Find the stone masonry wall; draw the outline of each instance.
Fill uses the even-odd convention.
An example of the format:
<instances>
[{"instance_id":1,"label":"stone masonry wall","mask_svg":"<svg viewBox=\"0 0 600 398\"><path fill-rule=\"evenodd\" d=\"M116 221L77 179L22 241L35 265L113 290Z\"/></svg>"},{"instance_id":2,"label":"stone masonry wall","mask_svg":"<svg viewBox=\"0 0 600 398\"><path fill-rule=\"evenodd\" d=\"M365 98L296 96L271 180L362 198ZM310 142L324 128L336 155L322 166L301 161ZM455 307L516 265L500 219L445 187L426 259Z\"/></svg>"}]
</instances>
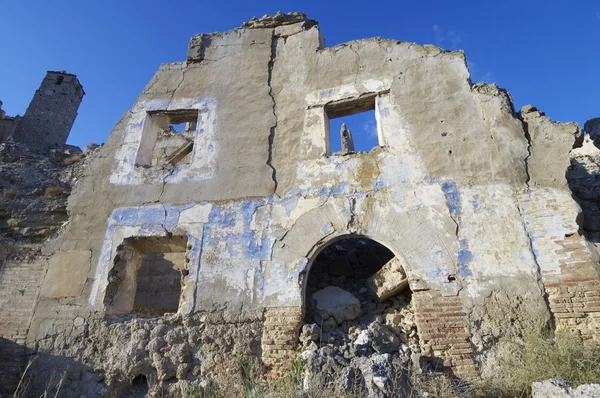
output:
<instances>
[{"instance_id":1,"label":"stone masonry wall","mask_svg":"<svg viewBox=\"0 0 600 398\"><path fill-rule=\"evenodd\" d=\"M42 257L10 263L0 268L0 381L0 396L11 396L26 365L26 354L25 343L28 332L33 311L37 302L40 287L47 269L47 261Z\"/></svg>"},{"instance_id":2,"label":"stone masonry wall","mask_svg":"<svg viewBox=\"0 0 600 398\"><path fill-rule=\"evenodd\" d=\"M556 137L553 124L532 108L519 117L507 92L493 85L471 83L464 53L392 40L366 39L326 48L317 25L303 16L293 16L266 24L256 23L228 32L193 37L187 61L162 65L136 102L115 127L99 156L87 168L69 200L70 223L44 249L51 257L43 291L35 307L26 342L38 358L36 382L43 383L55 369L76 368L64 391L97 396L128 387L134 378L145 376L151 390L181 395L187 387L239 369L238 356L273 375L283 373L292 360L302 320L306 282L313 260L324 247L350 236L366 237L383 245L399 259L410 281L421 348L431 356L427 359L465 378L474 375L473 351L489 350L495 339L519 335L521 329L504 320L537 312L545 304L540 279L552 290L552 283L593 282L592 255L578 229L579 208L562 179L547 174L549 158L560 172L580 131L570 124ZM178 314L147 318L130 313L107 317L106 296L114 291L115 264L120 264L119 248L127 238L183 236L186 240L186 256ZM370 151L338 155L330 153L329 111L347 110L368 100L375 113L379 145ZM139 163L153 153L157 135L156 113L173 118L190 114L197 118L190 161L176 164ZM484 317L485 295L510 285L523 296L499 315L485 314L486 325L504 325L475 348L472 327ZM577 293L590 298L582 325L593 334L592 289ZM131 293L135 285L119 286ZM128 267L129 277L138 271Z\"/></svg>"},{"instance_id":3,"label":"stone masonry wall","mask_svg":"<svg viewBox=\"0 0 600 398\"><path fill-rule=\"evenodd\" d=\"M13 136L16 141L27 145L33 148L59 147L65 145L71 129L75 120L79 106L85 93L76 76L65 72L53 72L49 71L36 92L17 128Z\"/></svg>"},{"instance_id":4,"label":"stone masonry wall","mask_svg":"<svg viewBox=\"0 0 600 398\"><path fill-rule=\"evenodd\" d=\"M568 329L589 343L599 344L598 326L600 317L600 278L594 253L586 239L580 235L581 228L577 222L581 210L571 197L570 193L564 190L538 189L525 193L519 201L540 270L550 309L554 316L557 329Z\"/></svg>"}]
</instances>

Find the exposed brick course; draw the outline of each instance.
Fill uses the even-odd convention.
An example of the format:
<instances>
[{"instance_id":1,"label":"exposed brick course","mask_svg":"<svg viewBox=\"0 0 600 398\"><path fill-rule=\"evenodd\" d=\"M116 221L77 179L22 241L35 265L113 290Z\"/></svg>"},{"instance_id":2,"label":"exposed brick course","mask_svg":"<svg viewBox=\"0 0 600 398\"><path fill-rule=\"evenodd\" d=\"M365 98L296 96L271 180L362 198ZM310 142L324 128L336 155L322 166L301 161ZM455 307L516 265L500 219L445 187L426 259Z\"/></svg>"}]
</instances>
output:
<instances>
[{"instance_id":1,"label":"exposed brick course","mask_svg":"<svg viewBox=\"0 0 600 398\"><path fill-rule=\"evenodd\" d=\"M302 311L300 308L288 307L278 308L265 308L264 315L264 321L262 340L262 359L268 377L275 377L285 372L290 367L295 355L295 351L302 322Z\"/></svg>"},{"instance_id":2,"label":"exposed brick course","mask_svg":"<svg viewBox=\"0 0 600 398\"><path fill-rule=\"evenodd\" d=\"M415 310L416 320L422 351L431 352L436 357L442 359L442 366L458 376L468 378L476 375L477 371L472 358L473 349L469 340L471 336L468 330L468 318L463 309L460 297L456 296L443 296L438 292L431 290L413 292L412 299Z\"/></svg>"}]
</instances>

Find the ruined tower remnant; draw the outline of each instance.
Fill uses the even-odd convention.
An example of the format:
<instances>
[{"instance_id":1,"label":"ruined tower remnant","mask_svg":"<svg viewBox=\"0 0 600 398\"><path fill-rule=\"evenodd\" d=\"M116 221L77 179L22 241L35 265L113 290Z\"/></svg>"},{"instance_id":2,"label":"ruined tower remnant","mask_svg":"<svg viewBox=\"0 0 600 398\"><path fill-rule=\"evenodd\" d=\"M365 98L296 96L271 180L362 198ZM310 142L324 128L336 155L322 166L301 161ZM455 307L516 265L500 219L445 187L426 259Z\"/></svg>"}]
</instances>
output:
<instances>
[{"instance_id":1,"label":"ruined tower remnant","mask_svg":"<svg viewBox=\"0 0 600 398\"><path fill-rule=\"evenodd\" d=\"M345 123L342 123L340 132L341 138L342 149L342 153L346 154L351 153L355 151L353 139L351 132L348 128L347 128Z\"/></svg>"},{"instance_id":2,"label":"ruined tower remnant","mask_svg":"<svg viewBox=\"0 0 600 398\"><path fill-rule=\"evenodd\" d=\"M65 144L76 117L79 106L85 93L81 84L75 75L61 71L48 71L45 77L30 103L24 116L20 121L13 136L16 141L40 149L60 146Z\"/></svg>"}]
</instances>

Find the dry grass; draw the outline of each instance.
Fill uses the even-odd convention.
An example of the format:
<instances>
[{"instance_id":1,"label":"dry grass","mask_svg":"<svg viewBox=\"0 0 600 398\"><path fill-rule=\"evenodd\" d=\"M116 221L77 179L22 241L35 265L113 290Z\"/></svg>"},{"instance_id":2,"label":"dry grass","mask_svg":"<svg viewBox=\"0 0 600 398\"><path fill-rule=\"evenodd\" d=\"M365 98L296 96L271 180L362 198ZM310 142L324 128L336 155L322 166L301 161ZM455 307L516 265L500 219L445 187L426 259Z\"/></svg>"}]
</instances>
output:
<instances>
[{"instance_id":1,"label":"dry grass","mask_svg":"<svg viewBox=\"0 0 600 398\"><path fill-rule=\"evenodd\" d=\"M85 154L83 153L77 153L63 159L62 163L66 166L69 166L78 162L82 160L85 156Z\"/></svg>"},{"instance_id":2,"label":"dry grass","mask_svg":"<svg viewBox=\"0 0 600 398\"><path fill-rule=\"evenodd\" d=\"M498 359L498 372L489 380L484 381L477 387L480 391L500 397L529 397L531 393L531 386L533 382L555 379L565 380L574 387L584 384L600 382L600 349L583 345L578 338L565 332L559 332L554 339L546 333L526 335L522 343L509 342L510 349Z\"/></svg>"},{"instance_id":3,"label":"dry grass","mask_svg":"<svg viewBox=\"0 0 600 398\"><path fill-rule=\"evenodd\" d=\"M23 195L22 194L22 193L16 190L5 189L3 193L3 198L6 199L15 199Z\"/></svg>"},{"instance_id":4,"label":"dry grass","mask_svg":"<svg viewBox=\"0 0 600 398\"><path fill-rule=\"evenodd\" d=\"M22 373L17 387L11 398L28 398L33 396L30 391L30 384L33 377L36 377L31 372L31 367L34 361L29 361ZM66 377L66 372L63 372L57 382L53 374L44 391L40 396L40 398L49 398L51 397L56 398L60 396L61 389Z\"/></svg>"},{"instance_id":5,"label":"dry grass","mask_svg":"<svg viewBox=\"0 0 600 398\"><path fill-rule=\"evenodd\" d=\"M411 392L402 391L400 386L406 385L391 379L392 389L391 396L426 396L430 398L471 398L496 397L500 398L531 397L531 386L533 382L551 379L562 379L574 386L591 383L600 383L600 349L585 347L573 336L559 332L555 338L547 334L533 333L524 337L521 342L505 342L509 348L498 358L493 378L469 383L436 372L419 375L410 375L411 383ZM296 361L291 371L280 379L267 383L257 378L251 368L243 369L236 380L229 378L217 382L211 387L198 390L188 396L194 398L262 397L293 398L298 397L301 390L304 373L304 367L301 361ZM367 396L358 383L352 391L344 391L333 383L329 383L328 387L314 388L300 395L309 398L357 398ZM399 369L395 378L400 380L405 370Z\"/></svg>"},{"instance_id":6,"label":"dry grass","mask_svg":"<svg viewBox=\"0 0 600 398\"><path fill-rule=\"evenodd\" d=\"M53 198L62 195L65 191L65 189L60 186L58 182L54 185L46 188L44 194L45 198Z\"/></svg>"}]
</instances>

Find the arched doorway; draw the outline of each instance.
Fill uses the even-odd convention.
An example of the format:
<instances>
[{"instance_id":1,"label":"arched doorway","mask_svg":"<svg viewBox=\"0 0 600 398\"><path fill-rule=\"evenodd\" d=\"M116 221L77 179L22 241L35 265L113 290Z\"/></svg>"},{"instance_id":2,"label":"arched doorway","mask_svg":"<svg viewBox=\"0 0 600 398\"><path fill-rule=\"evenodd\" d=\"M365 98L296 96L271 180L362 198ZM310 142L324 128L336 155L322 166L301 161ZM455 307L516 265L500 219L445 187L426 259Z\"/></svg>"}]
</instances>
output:
<instances>
[{"instance_id":1,"label":"arched doorway","mask_svg":"<svg viewBox=\"0 0 600 398\"><path fill-rule=\"evenodd\" d=\"M412 354L420 353L419 340L407 277L400 261L388 248L373 240L362 236L351 235L338 238L321 249L310 264L304 287L304 325L301 332L300 340L308 362L308 369L318 369L316 384L339 383L341 373L348 384L345 389L362 388L385 391L406 385L405 370L410 367ZM380 387L372 383L383 381Z\"/></svg>"}]
</instances>

